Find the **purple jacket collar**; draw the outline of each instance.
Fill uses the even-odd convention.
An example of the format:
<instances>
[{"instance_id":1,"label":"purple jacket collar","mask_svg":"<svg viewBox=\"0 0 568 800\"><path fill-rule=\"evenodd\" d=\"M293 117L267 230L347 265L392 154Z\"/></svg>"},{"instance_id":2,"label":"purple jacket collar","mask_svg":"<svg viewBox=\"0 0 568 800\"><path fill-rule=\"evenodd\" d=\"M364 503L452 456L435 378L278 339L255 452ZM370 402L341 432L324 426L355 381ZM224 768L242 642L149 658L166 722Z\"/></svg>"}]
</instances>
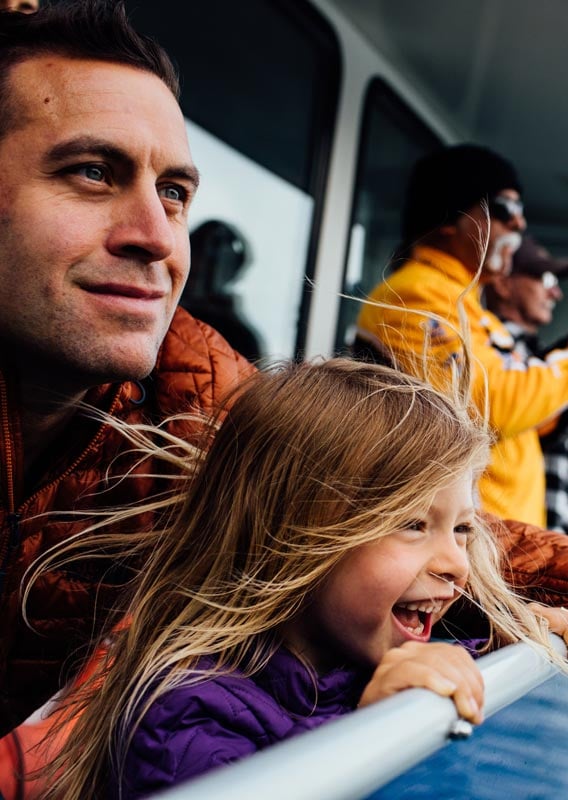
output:
<instances>
[{"instance_id":1,"label":"purple jacket collar","mask_svg":"<svg viewBox=\"0 0 568 800\"><path fill-rule=\"evenodd\" d=\"M370 672L341 667L333 670L322 676L306 668L302 662L283 646L274 655L264 669L252 677L253 682L272 695L277 702L291 714L304 717L312 715L316 709L318 714L332 715L344 713L355 708L363 689L370 677Z\"/></svg>"}]
</instances>

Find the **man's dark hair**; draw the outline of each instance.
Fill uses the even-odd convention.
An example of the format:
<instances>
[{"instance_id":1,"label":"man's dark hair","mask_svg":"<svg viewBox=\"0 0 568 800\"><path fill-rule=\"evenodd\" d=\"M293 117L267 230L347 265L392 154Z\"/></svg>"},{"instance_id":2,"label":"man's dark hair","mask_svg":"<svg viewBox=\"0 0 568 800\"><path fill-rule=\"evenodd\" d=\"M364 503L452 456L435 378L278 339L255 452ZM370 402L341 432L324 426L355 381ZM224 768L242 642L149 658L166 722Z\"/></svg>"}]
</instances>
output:
<instances>
[{"instance_id":1,"label":"man's dark hair","mask_svg":"<svg viewBox=\"0 0 568 800\"><path fill-rule=\"evenodd\" d=\"M170 59L161 46L150 38L135 31L128 19L123 0L65 0L53 5L45 5L36 13L27 15L14 12L0 12L0 139L17 123L18 111L10 101L9 74L11 67L31 58L51 54L80 59L92 59L128 65L153 73L165 83L175 96L179 99L179 84L177 72Z\"/></svg>"}]
</instances>

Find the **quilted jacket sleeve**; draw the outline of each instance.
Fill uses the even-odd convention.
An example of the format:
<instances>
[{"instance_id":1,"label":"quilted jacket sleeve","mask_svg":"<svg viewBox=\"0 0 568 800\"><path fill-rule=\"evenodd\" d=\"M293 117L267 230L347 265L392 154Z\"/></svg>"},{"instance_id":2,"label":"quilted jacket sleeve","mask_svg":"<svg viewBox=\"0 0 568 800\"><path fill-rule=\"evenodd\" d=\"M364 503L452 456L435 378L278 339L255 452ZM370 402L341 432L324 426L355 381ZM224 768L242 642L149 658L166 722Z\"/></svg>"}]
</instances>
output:
<instances>
[{"instance_id":1,"label":"quilted jacket sleeve","mask_svg":"<svg viewBox=\"0 0 568 800\"><path fill-rule=\"evenodd\" d=\"M184 718L167 730L164 726L151 730L146 726L135 736L123 786L123 800L138 800L167 787L178 785L220 766L231 763L255 752L257 748L251 740L228 727L226 722L214 719L203 719L197 707L192 710L186 709Z\"/></svg>"},{"instance_id":2,"label":"quilted jacket sleeve","mask_svg":"<svg viewBox=\"0 0 568 800\"><path fill-rule=\"evenodd\" d=\"M493 532L502 555L502 572L505 579L519 595L527 599L555 606L568 606L568 535L511 520L502 521L493 515L483 514ZM489 634L488 620L481 610L463 597L453 605L435 630L435 634L443 638L449 633L459 639L486 638Z\"/></svg>"},{"instance_id":3,"label":"quilted jacket sleeve","mask_svg":"<svg viewBox=\"0 0 568 800\"><path fill-rule=\"evenodd\" d=\"M568 535L544 529L513 520L502 521L492 515L485 515L499 543L503 556L503 574L508 583L522 595L530 599L556 606L568 605Z\"/></svg>"},{"instance_id":4,"label":"quilted jacket sleeve","mask_svg":"<svg viewBox=\"0 0 568 800\"><path fill-rule=\"evenodd\" d=\"M250 680L239 676L223 675L197 685L176 687L160 698L153 704L136 730L126 761L123 782L123 800L136 800L165 787L179 784L201 775L219 766L228 764L256 752L294 732L294 725L289 716L280 709L274 700Z\"/></svg>"},{"instance_id":5,"label":"quilted jacket sleeve","mask_svg":"<svg viewBox=\"0 0 568 800\"><path fill-rule=\"evenodd\" d=\"M229 345L221 335L207 324L194 318L182 308L178 308L160 352L156 369L154 373L160 408L166 413L175 414L193 407L207 413L215 409L225 395L256 371L255 367Z\"/></svg>"}]
</instances>

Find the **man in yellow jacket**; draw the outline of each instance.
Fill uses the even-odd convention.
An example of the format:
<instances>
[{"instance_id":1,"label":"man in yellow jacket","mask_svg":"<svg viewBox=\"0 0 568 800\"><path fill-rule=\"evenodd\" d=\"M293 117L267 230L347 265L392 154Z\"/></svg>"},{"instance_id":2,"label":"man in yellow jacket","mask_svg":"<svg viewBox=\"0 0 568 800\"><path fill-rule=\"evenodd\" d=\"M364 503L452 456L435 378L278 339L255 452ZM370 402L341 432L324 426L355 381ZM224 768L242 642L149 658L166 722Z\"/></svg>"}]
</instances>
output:
<instances>
[{"instance_id":1,"label":"man in yellow jacket","mask_svg":"<svg viewBox=\"0 0 568 800\"><path fill-rule=\"evenodd\" d=\"M422 369L424 356L432 379L439 384L449 379L453 368L461 364L463 351L459 311L462 304L469 323L474 361L474 401L483 414L486 407L496 439L490 466L479 485L483 508L503 518L512 518L538 525L545 524L545 492L543 459L536 429L568 405L568 351L560 350L551 353L545 361L532 358L524 362L514 351L513 337L496 317L480 305L480 286L497 274L510 271L512 254L520 243L520 233L525 227L518 177L510 163L484 147L461 145L440 150L416 163L408 186L402 222L402 262L371 294L359 315L357 337L371 350L393 359L399 368L414 372Z\"/></svg>"}]
</instances>

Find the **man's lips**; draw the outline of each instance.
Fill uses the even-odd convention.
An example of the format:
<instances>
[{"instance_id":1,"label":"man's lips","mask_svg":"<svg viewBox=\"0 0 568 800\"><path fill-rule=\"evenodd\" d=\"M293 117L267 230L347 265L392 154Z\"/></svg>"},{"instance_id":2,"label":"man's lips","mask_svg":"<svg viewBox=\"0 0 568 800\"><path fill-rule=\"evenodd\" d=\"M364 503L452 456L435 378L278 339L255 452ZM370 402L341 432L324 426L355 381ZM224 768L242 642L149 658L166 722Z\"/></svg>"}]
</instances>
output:
<instances>
[{"instance_id":1,"label":"man's lips","mask_svg":"<svg viewBox=\"0 0 568 800\"><path fill-rule=\"evenodd\" d=\"M105 284L84 285L81 287L85 291L92 294L123 298L130 298L140 300L148 300L148 301L160 299L165 296L166 292L162 289L149 287L141 287L127 284L111 283L103 283Z\"/></svg>"}]
</instances>

